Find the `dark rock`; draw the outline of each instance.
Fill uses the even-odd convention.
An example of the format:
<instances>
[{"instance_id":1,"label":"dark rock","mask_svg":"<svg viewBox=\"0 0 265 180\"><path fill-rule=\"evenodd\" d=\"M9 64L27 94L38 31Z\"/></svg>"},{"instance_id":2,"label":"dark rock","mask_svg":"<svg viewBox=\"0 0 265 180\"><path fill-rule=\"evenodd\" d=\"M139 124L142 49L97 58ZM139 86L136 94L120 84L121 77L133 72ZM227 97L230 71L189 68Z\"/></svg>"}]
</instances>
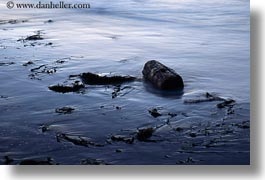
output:
<instances>
[{"instance_id":1,"label":"dark rock","mask_svg":"<svg viewBox=\"0 0 265 180\"><path fill-rule=\"evenodd\" d=\"M149 110L148 110L151 115L156 118L160 116L162 116L162 114L160 114L156 108L154 108Z\"/></svg>"},{"instance_id":2,"label":"dark rock","mask_svg":"<svg viewBox=\"0 0 265 180\"><path fill-rule=\"evenodd\" d=\"M132 144L134 141L134 137L130 137L121 135L113 135L112 137L111 135L111 140L114 141L120 141L125 142L129 144Z\"/></svg>"},{"instance_id":3,"label":"dark rock","mask_svg":"<svg viewBox=\"0 0 265 180\"><path fill-rule=\"evenodd\" d=\"M121 153L124 151L122 149L116 149L116 151L114 152Z\"/></svg>"},{"instance_id":4,"label":"dark rock","mask_svg":"<svg viewBox=\"0 0 265 180\"><path fill-rule=\"evenodd\" d=\"M55 109L55 112L58 113L64 114L68 114L73 113L71 112L75 110L76 109L69 107L61 107L63 108L59 108Z\"/></svg>"},{"instance_id":5,"label":"dark rock","mask_svg":"<svg viewBox=\"0 0 265 180\"><path fill-rule=\"evenodd\" d=\"M39 34L35 34L37 35L32 35L25 38L25 40L29 41L42 40L43 40L43 37Z\"/></svg>"},{"instance_id":6,"label":"dark rock","mask_svg":"<svg viewBox=\"0 0 265 180\"><path fill-rule=\"evenodd\" d=\"M62 133L61 134L57 134L56 137L58 142L61 142L59 141L64 140L72 143L76 145L88 147L91 146L101 147L104 146L104 145L96 143L87 138L79 136L71 135L69 135Z\"/></svg>"},{"instance_id":7,"label":"dark rock","mask_svg":"<svg viewBox=\"0 0 265 180\"><path fill-rule=\"evenodd\" d=\"M7 96L0 95L0 98L7 99L9 97Z\"/></svg>"},{"instance_id":8,"label":"dark rock","mask_svg":"<svg viewBox=\"0 0 265 180\"><path fill-rule=\"evenodd\" d=\"M23 66L26 66L34 64L32 61L29 61L25 63L24 62Z\"/></svg>"},{"instance_id":9,"label":"dark rock","mask_svg":"<svg viewBox=\"0 0 265 180\"><path fill-rule=\"evenodd\" d=\"M42 125L38 128L40 129L42 133L46 133L44 132L49 131L49 125Z\"/></svg>"},{"instance_id":10,"label":"dark rock","mask_svg":"<svg viewBox=\"0 0 265 180\"><path fill-rule=\"evenodd\" d=\"M183 128L179 127L178 127L174 129L176 130L174 131L180 132L184 130Z\"/></svg>"},{"instance_id":11,"label":"dark rock","mask_svg":"<svg viewBox=\"0 0 265 180\"><path fill-rule=\"evenodd\" d=\"M189 133L190 137L196 137L198 135L195 133L190 133L190 135Z\"/></svg>"},{"instance_id":12,"label":"dark rock","mask_svg":"<svg viewBox=\"0 0 265 180\"><path fill-rule=\"evenodd\" d=\"M99 75L88 72L89 73L82 73L80 76L82 80L85 84L94 85L101 85L116 84L120 84L133 81L137 78L130 76L99 76Z\"/></svg>"},{"instance_id":13,"label":"dark rock","mask_svg":"<svg viewBox=\"0 0 265 180\"><path fill-rule=\"evenodd\" d=\"M54 21L50 19L46 21L44 22L46 23L52 23Z\"/></svg>"},{"instance_id":14,"label":"dark rock","mask_svg":"<svg viewBox=\"0 0 265 180\"><path fill-rule=\"evenodd\" d=\"M231 100L225 100L224 102L217 104L217 107L220 108L220 109L225 107L234 105L235 101L236 100L229 99Z\"/></svg>"},{"instance_id":15,"label":"dark rock","mask_svg":"<svg viewBox=\"0 0 265 180\"><path fill-rule=\"evenodd\" d=\"M147 129L142 129L138 130L137 135L138 136L136 136L139 141L145 141L152 136L153 132L154 132L154 128L145 128Z\"/></svg>"},{"instance_id":16,"label":"dark rock","mask_svg":"<svg viewBox=\"0 0 265 180\"><path fill-rule=\"evenodd\" d=\"M62 93L77 92L81 89L85 87L83 84L78 81L76 81L71 85L62 85L58 84L58 85L49 86L48 88L53 91Z\"/></svg>"},{"instance_id":17,"label":"dark rock","mask_svg":"<svg viewBox=\"0 0 265 180\"><path fill-rule=\"evenodd\" d=\"M146 63L142 72L145 80L149 81L150 82L156 87L162 90L168 90L179 89L183 89L184 85L182 77L179 75L173 70L167 67L158 61L152 60Z\"/></svg>"},{"instance_id":18,"label":"dark rock","mask_svg":"<svg viewBox=\"0 0 265 180\"><path fill-rule=\"evenodd\" d=\"M54 44L50 42L48 43L46 43L45 46L50 46Z\"/></svg>"}]
</instances>

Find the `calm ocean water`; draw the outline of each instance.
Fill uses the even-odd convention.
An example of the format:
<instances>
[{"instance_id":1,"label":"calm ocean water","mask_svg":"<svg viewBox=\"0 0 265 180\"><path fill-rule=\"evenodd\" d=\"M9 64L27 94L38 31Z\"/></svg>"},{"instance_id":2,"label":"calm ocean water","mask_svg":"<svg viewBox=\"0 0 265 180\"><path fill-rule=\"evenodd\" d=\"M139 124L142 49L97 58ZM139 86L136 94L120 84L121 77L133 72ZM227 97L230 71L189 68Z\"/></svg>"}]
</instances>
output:
<instances>
[{"instance_id":1,"label":"calm ocean water","mask_svg":"<svg viewBox=\"0 0 265 180\"><path fill-rule=\"evenodd\" d=\"M249 129L238 127L249 120L250 86L250 27L249 1L245 0L120 0L113 1L99 0L79 1L73 2L90 3L91 9L42 10L38 9L7 9L4 1L0 3L0 137L0 157L8 156L13 159L15 164L22 160L51 157L60 164L78 164L84 158L98 159L111 164L174 164L180 162L203 164L249 164ZM175 70L184 78L185 87L182 96L168 96L162 95L140 81L125 85L125 89L115 98L111 98L114 86L87 86L82 93L61 94L50 91L47 86L68 81L69 75L85 72L121 74L140 77L144 63L152 59L156 59ZM225 98L230 98L236 101L234 114L228 116L227 111L216 109L217 102L210 102L195 104L184 104L184 99L198 98L206 91ZM136 142L132 145L121 142L109 142L112 135L120 134L132 137L138 128L158 127L153 136L157 142ZM85 147L76 145L66 140L57 141L56 135L64 133L78 138L83 137L105 145L101 147ZM175 113L177 117L162 116L154 119L147 111L156 107L162 114ZM30 42L18 40L40 32L44 40ZM76 109L70 114L59 114L54 110L66 106ZM36 74L32 69L42 66L52 70L57 69L54 74L39 70ZM207 127L211 127L208 136L201 136ZM179 134L174 131L179 126L185 130ZM189 137L190 132L200 134L196 137ZM21 66L30 60L35 64ZM217 140L209 147L204 144ZM19 2L34 2L29 0L22 0ZM44 126L48 131L42 132ZM123 152L117 153L117 148ZM64 60L63 64L57 61ZM15 23L9 20L17 20ZM188 158L194 158L193 162ZM221 124L222 128L217 128Z\"/></svg>"}]
</instances>

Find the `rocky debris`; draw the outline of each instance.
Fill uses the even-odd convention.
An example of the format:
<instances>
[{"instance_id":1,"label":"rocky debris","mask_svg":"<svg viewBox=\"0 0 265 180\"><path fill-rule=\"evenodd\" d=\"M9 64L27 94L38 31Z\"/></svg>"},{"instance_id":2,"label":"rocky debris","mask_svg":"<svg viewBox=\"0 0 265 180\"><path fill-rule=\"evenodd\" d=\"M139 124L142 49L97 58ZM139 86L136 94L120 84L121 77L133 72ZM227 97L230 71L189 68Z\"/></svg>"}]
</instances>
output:
<instances>
[{"instance_id":1,"label":"rocky debris","mask_svg":"<svg viewBox=\"0 0 265 180\"><path fill-rule=\"evenodd\" d=\"M134 81L137 78L130 76L102 76L88 72L89 73L82 73L80 76L80 77L85 84L94 85L99 85L122 84L128 82Z\"/></svg>"},{"instance_id":2,"label":"rocky debris","mask_svg":"<svg viewBox=\"0 0 265 180\"><path fill-rule=\"evenodd\" d=\"M217 104L217 107L221 109L222 108L226 107L230 107L234 105L235 101L235 100L230 99L228 100L224 100L224 102Z\"/></svg>"},{"instance_id":3,"label":"rocky debris","mask_svg":"<svg viewBox=\"0 0 265 180\"><path fill-rule=\"evenodd\" d=\"M43 40L44 38L39 34L35 34L37 35L32 35L25 38L24 40L29 41Z\"/></svg>"},{"instance_id":4,"label":"rocky debris","mask_svg":"<svg viewBox=\"0 0 265 180\"><path fill-rule=\"evenodd\" d=\"M149 82L155 86L156 87L162 90L166 90L183 89L184 85L182 77L176 73L173 69L171 69L159 62L155 60L150 60L152 61L149 61L145 64L142 72L145 80Z\"/></svg>"},{"instance_id":5,"label":"rocky debris","mask_svg":"<svg viewBox=\"0 0 265 180\"><path fill-rule=\"evenodd\" d=\"M148 140L152 135L154 132L154 128L150 127L152 128L149 128L139 129L137 133L136 138L140 141L148 141Z\"/></svg>"},{"instance_id":6,"label":"rocky debris","mask_svg":"<svg viewBox=\"0 0 265 180\"><path fill-rule=\"evenodd\" d=\"M102 160L96 159L86 158L88 159L84 159L80 161L82 162L79 164L84 165L110 165Z\"/></svg>"},{"instance_id":7,"label":"rocky debris","mask_svg":"<svg viewBox=\"0 0 265 180\"><path fill-rule=\"evenodd\" d=\"M156 118L160 116L162 116L162 114L158 112L159 111L155 108L148 110L148 112L155 118Z\"/></svg>"},{"instance_id":8,"label":"rocky debris","mask_svg":"<svg viewBox=\"0 0 265 180\"><path fill-rule=\"evenodd\" d=\"M134 137L127 136L121 135L113 135L112 137L111 135L111 140L114 141L121 141L126 143L131 144L134 142Z\"/></svg>"},{"instance_id":9,"label":"rocky debris","mask_svg":"<svg viewBox=\"0 0 265 180\"><path fill-rule=\"evenodd\" d=\"M39 160L31 159L23 160L18 164L21 165L58 165L58 163L54 162L55 161L51 158L49 157L45 160Z\"/></svg>"},{"instance_id":10,"label":"rocky debris","mask_svg":"<svg viewBox=\"0 0 265 180\"><path fill-rule=\"evenodd\" d=\"M104 145L96 143L87 138L79 136L72 135L68 135L63 133L60 133L56 135L57 141L57 142L61 142L61 140L63 140L73 143L75 145L83 146L87 147L92 146L100 147L104 146Z\"/></svg>"},{"instance_id":11,"label":"rocky debris","mask_svg":"<svg viewBox=\"0 0 265 180\"><path fill-rule=\"evenodd\" d=\"M60 108L56 108L55 111L56 113L65 114L70 114L76 109L69 107L64 107Z\"/></svg>"},{"instance_id":12,"label":"rocky debris","mask_svg":"<svg viewBox=\"0 0 265 180\"><path fill-rule=\"evenodd\" d=\"M211 94L207 92L203 95L204 97L205 98L193 99L188 99L184 100L184 103L187 104L193 104L205 102L218 101L225 101L225 99L215 95Z\"/></svg>"},{"instance_id":13,"label":"rocky debris","mask_svg":"<svg viewBox=\"0 0 265 180\"><path fill-rule=\"evenodd\" d=\"M83 88L85 87L80 81L76 81L70 85L59 85L61 84L49 86L48 88L53 91L61 93L77 92L79 91Z\"/></svg>"}]
</instances>

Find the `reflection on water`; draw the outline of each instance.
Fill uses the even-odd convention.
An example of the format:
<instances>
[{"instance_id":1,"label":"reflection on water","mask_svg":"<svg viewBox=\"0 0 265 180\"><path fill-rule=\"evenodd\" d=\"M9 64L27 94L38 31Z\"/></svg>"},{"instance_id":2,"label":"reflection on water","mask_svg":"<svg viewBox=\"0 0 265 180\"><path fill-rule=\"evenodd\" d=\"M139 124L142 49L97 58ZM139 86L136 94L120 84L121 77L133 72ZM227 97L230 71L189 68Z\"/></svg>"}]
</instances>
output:
<instances>
[{"instance_id":1,"label":"reflection on water","mask_svg":"<svg viewBox=\"0 0 265 180\"><path fill-rule=\"evenodd\" d=\"M171 0L131 0L110 2L104 0L100 1L90 0L91 9L79 10L28 10L8 10L1 1L0 36L0 114L1 118L0 129L0 157L8 156L13 159L15 164L24 159L53 157L58 163L69 164L79 164L82 159L100 159L112 164L249 164L249 26L249 2L242 0L223 1ZM183 77L185 85L184 91L176 93L163 93L154 89L142 81L125 84L113 99L116 86L86 86L81 92L62 94L47 90L49 85L73 82L68 76L84 72L121 74L135 76L141 79L141 73L144 63L151 59L155 59L175 70ZM223 98L230 98L236 100L236 105L218 109L215 101L188 105L183 103L184 99L202 98L207 91ZM138 128L153 127L155 130L151 137L151 143L137 140ZM91 142L95 142L105 145L101 147L90 145L86 147L73 144L81 139L90 138ZM133 144L111 140L114 134L136 139ZM45 39L37 41L17 41L38 33ZM56 108L70 107L74 109L70 114L55 113ZM71 138L59 140L55 137L59 134L69 134ZM155 108L161 116L153 117L149 110ZM2 165L5 160L0 160Z\"/></svg>"}]
</instances>

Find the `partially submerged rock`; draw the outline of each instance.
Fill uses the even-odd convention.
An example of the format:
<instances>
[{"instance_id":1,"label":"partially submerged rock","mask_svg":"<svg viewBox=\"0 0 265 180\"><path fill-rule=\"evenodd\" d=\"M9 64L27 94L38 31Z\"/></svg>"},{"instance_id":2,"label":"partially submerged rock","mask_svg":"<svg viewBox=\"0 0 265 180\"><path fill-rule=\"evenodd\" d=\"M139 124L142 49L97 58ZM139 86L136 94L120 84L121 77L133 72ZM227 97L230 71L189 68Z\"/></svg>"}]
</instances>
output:
<instances>
[{"instance_id":1,"label":"partially submerged rock","mask_svg":"<svg viewBox=\"0 0 265 180\"><path fill-rule=\"evenodd\" d=\"M139 129L136 136L139 141L147 141L152 135L154 131L154 128L150 127L152 128Z\"/></svg>"},{"instance_id":2,"label":"partially submerged rock","mask_svg":"<svg viewBox=\"0 0 265 180\"><path fill-rule=\"evenodd\" d=\"M155 118L160 117L158 116L162 116L162 114L158 112L159 111L155 108L148 110L151 115Z\"/></svg>"},{"instance_id":3,"label":"partially submerged rock","mask_svg":"<svg viewBox=\"0 0 265 180\"><path fill-rule=\"evenodd\" d=\"M221 109L222 108L229 106L233 106L235 102L235 100L229 99L227 100L224 101L224 102L217 104L217 107Z\"/></svg>"},{"instance_id":4,"label":"partially submerged rock","mask_svg":"<svg viewBox=\"0 0 265 180\"><path fill-rule=\"evenodd\" d=\"M116 84L120 84L133 81L137 78L130 76L116 76L118 75L112 76L102 76L88 72L89 73L82 73L80 76L80 77L85 84L94 85L101 85Z\"/></svg>"},{"instance_id":5,"label":"partially submerged rock","mask_svg":"<svg viewBox=\"0 0 265 180\"><path fill-rule=\"evenodd\" d=\"M26 66L34 64L34 62L32 61L28 61L28 62L21 64L24 66Z\"/></svg>"},{"instance_id":6,"label":"partially submerged rock","mask_svg":"<svg viewBox=\"0 0 265 180\"><path fill-rule=\"evenodd\" d=\"M44 38L39 34L35 34L37 35L32 35L25 38L24 40L32 41L39 40L43 40Z\"/></svg>"},{"instance_id":7,"label":"partially submerged rock","mask_svg":"<svg viewBox=\"0 0 265 180\"><path fill-rule=\"evenodd\" d=\"M96 143L87 138L79 136L72 135L68 135L63 133L60 133L56 135L57 140L59 143L62 139L63 140L73 143L75 145L83 146L87 147L92 146L100 147L104 146L104 145Z\"/></svg>"},{"instance_id":8,"label":"partially submerged rock","mask_svg":"<svg viewBox=\"0 0 265 180\"><path fill-rule=\"evenodd\" d=\"M53 91L62 93L77 92L81 89L85 87L81 82L77 81L76 81L71 85L59 85L61 84L49 86L48 88Z\"/></svg>"},{"instance_id":9,"label":"partially submerged rock","mask_svg":"<svg viewBox=\"0 0 265 180\"><path fill-rule=\"evenodd\" d=\"M130 137L122 135L113 135L112 137L111 135L111 140L114 141L121 141L126 143L131 144L134 142L134 137Z\"/></svg>"},{"instance_id":10,"label":"partially submerged rock","mask_svg":"<svg viewBox=\"0 0 265 180\"><path fill-rule=\"evenodd\" d=\"M68 114L73 113L71 112L75 110L76 109L69 107L63 107L61 108L56 108L55 111L57 113L64 114Z\"/></svg>"},{"instance_id":11,"label":"partially submerged rock","mask_svg":"<svg viewBox=\"0 0 265 180\"><path fill-rule=\"evenodd\" d=\"M175 71L171 69L159 62L155 60L151 60L146 63L142 72L145 80L152 83L154 86L162 90L166 90L183 89L184 85L182 77L175 72Z\"/></svg>"}]
</instances>

